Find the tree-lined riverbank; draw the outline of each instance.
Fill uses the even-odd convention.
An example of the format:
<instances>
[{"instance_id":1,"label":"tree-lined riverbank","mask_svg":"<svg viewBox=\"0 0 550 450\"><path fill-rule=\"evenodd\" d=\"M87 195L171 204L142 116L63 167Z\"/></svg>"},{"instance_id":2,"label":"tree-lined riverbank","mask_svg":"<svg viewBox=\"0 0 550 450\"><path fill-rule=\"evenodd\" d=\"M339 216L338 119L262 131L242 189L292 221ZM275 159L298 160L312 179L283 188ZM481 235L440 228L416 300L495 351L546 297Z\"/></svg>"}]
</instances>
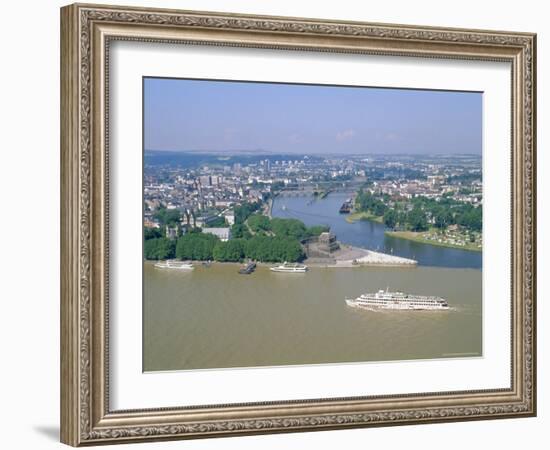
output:
<instances>
[{"instance_id":1,"label":"tree-lined riverbank","mask_svg":"<svg viewBox=\"0 0 550 450\"><path fill-rule=\"evenodd\" d=\"M232 236L226 241L213 234L203 233L201 229L196 227L180 231L179 237L175 238L164 237L165 230L146 228L145 233L144 257L148 260L170 259L174 258L185 260L232 262L241 262L246 259L262 262L297 262L305 259L305 253L300 241L318 235L324 231L328 231L327 227L318 225L307 227L301 220L293 219L271 218L260 213L254 213L259 209L258 205L245 205L236 209L235 224L232 228Z\"/></svg>"},{"instance_id":2,"label":"tree-lined riverbank","mask_svg":"<svg viewBox=\"0 0 550 450\"><path fill-rule=\"evenodd\" d=\"M383 217L381 216L377 216L374 214L370 212L366 211L360 211L352 213L346 215L346 221L350 223L353 223L359 220L369 220L378 223L382 224L383 222Z\"/></svg>"},{"instance_id":3,"label":"tree-lined riverbank","mask_svg":"<svg viewBox=\"0 0 550 450\"><path fill-rule=\"evenodd\" d=\"M436 246L450 248L481 252L482 248L481 244L474 242L469 242L469 235L459 231L450 235L444 231L432 228L427 231L418 232L406 230L386 230L385 234L393 238L407 240L423 244ZM346 216L347 223L353 223L360 220L365 220L380 224L384 223L384 216L377 216L369 212L363 211L350 214Z\"/></svg>"},{"instance_id":4,"label":"tree-lined riverbank","mask_svg":"<svg viewBox=\"0 0 550 450\"><path fill-rule=\"evenodd\" d=\"M346 220L349 215L339 214L339 209L343 201L350 197L351 192L345 193L333 193L324 199L312 201L308 196L288 198L277 197L274 201L273 208L273 217L294 218L301 220L308 226L319 224L328 225L341 243L416 260L419 265L446 267L464 267L482 269L482 253L478 251L468 251L459 247L435 245L431 242L424 243L402 238L384 233L388 230L383 224L370 220L356 220L351 223Z\"/></svg>"}]
</instances>

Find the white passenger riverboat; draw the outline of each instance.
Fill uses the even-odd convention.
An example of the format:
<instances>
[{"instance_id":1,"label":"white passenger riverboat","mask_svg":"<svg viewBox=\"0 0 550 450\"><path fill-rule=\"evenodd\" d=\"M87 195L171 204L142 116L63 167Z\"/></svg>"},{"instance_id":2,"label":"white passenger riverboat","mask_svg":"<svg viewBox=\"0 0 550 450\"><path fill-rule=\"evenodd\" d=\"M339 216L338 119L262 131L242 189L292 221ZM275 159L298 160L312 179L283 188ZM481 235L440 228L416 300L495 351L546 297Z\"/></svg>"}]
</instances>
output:
<instances>
[{"instance_id":1,"label":"white passenger riverboat","mask_svg":"<svg viewBox=\"0 0 550 450\"><path fill-rule=\"evenodd\" d=\"M167 261L160 261L154 264L154 267L164 269L189 270L193 270L194 268L193 264L191 262L185 261L169 260L165 260Z\"/></svg>"},{"instance_id":2,"label":"white passenger riverboat","mask_svg":"<svg viewBox=\"0 0 550 450\"><path fill-rule=\"evenodd\" d=\"M306 265L299 264L295 263L290 263L284 262L283 264L276 266L270 268L270 270L274 272L289 273L303 273L307 272L308 268Z\"/></svg>"},{"instance_id":3,"label":"white passenger riverboat","mask_svg":"<svg viewBox=\"0 0 550 450\"><path fill-rule=\"evenodd\" d=\"M424 296L411 294L407 294L402 292L392 292L380 290L375 293L366 293L354 299L346 298L346 302L348 306L368 309L387 309L410 310L445 310L449 309L448 303L444 298L433 296Z\"/></svg>"}]
</instances>

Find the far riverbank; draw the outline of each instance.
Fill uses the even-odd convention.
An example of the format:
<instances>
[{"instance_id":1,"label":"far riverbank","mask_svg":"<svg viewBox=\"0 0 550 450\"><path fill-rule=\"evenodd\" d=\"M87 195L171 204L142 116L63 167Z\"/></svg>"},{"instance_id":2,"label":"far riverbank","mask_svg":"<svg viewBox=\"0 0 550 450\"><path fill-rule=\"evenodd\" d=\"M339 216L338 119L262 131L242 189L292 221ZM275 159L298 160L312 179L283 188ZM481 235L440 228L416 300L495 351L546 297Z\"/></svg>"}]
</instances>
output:
<instances>
[{"instance_id":1,"label":"far riverbank","mask_svg":"<svg viewBox=\"0 0 550 450\"><path fill-rule=\"evenodd\" d=\"M397 231L386 230L383 234L394 238L407 240L423 244L449 248L465 250L469 251L482 252L482 248L475 243L462 245L437 240L429 238L430 232ZM383 216L377 216L369 212L362 211L352 213L346 216L346 222L351 223L355 223L356 221L365 220L380 224L383 224Z\"/></svg>"},{"instance_id":2,"label":"far riverbank","mask_svg":"<svg viewBox=\"0 0 550 450\"><path fill-rule=\"evenodd\" d=\"M383 222L383 217L374 215L368 212L363 211L361 212L357 212L351 213L347 215L345 220L349 223L353 223L360 220L368 220L377 223L382 224Z\"/></svg>"},{"instance_id":3,"label":"far riverbank","mask_svg":"<svg viewBox=\"0 0 550 450\"><path fill-rule=\"evenodd\" d=\"M422 266L429 266L482 269L482 251L469 251L461 247L454 247L437 245L433 242L420 242L387 234L384 224L371 220L363 220L347 221L348 215L339 214L340 207L344 201L350 197L350 193L334 193L323 199L313 199L309 196L293 197L275 197L273 204L272 213L273 217L294 218L301 220L306 226L321 225L329 226L340 242L357 247L415 260Z\"/></svg>"},{"instance_id":4,"label":"far riverbank","mask_svg":"<svg viewBox=\"0 0 550 450\"><path fill-rule=\"evenodd\" d=\"M469 251L478 252L482 252L482 248L477 246L477 244L467 244L463 245L446 242L441 242L437 240L427 238L428 232L399 231L385 231L385 235L392 237L411 241L423 244L431 245L441 247L451 248Z\"/></svg>"}]
</instances>

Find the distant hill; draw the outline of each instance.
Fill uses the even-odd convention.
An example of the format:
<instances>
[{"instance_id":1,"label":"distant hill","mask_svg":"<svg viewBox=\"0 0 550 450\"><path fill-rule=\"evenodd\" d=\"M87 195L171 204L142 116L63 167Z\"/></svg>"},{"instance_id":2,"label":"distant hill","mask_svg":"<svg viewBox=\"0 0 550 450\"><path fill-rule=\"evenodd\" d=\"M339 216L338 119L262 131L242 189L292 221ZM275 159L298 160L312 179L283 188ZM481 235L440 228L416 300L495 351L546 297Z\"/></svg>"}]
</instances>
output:
<instances>
[{"instance_id":1,"label":"distant hill","mask_svg":"<svg viewBox=\"0 0 550 450\"><path fill-rule=\"evenodd\" d=\"M272 162L283 160L299 160L303 159L305 155L299 154L280 154L268 153L262 150L254 151L238 151L227 153L212 153L193 151L167 151L145 150L144 155L144 161L146 165L157 166L166 166L197 167L203 165L221 166L226 165L230 166L234 164L239 163L244 165L258 163L263 160L268 160ZM315 160L321 158L311 155L307 155L308 160Z\"/></svg>"}]
</instances>

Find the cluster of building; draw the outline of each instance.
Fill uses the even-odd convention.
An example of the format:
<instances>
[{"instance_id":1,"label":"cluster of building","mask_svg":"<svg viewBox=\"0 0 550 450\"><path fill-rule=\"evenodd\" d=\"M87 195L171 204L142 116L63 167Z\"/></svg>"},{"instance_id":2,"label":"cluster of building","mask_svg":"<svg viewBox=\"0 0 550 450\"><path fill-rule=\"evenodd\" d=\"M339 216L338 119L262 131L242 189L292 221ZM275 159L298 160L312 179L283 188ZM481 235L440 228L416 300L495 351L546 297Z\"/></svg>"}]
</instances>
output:
<instances>
[{"instance_id":1,"label":"cluster of building","mask_svg":"<svg viewBox=\"0 0 550 450\"><path fill-rule=\"evenodd\" d=\"M464 203L469 203L475 206L481 205L483 200L482 185L481 179L468 183L468 189L464 188L461 184L450 183L448 177L444 175L429 175L426 180L384 180L374 181L370 187L366 189L374 194L386 194L392 197L410 199L421 196L426 198L437 199L447 195L452 196L453 199Z\"/></svg>"},{"instance_id":2,"label":"cluster of building","mask_svg":"<svg viewBox=\"0 0 550 450\"><path fill-rule=\"evenodd\" d=\"M199 227L218 236L221 240L228 240L230 236L230 228L235 222L235 216L234 207L247 202L252 203L264 201L269 195L271 191L270 183L259 182L241 174L241 170L238 166L231 169L225 167L221 169L205 167L191 171L185 170L150 167L146 169L144 188L144 216L145 226L156 228L160 227L160 223L155 217L155 213L160 208L179 211L181 215L181 226L182 230L192 227ZM178 232L175 230L167 230L167 234Z\"/></svg>"},{"instance_id":3,"label":"cluster of building","mask_svg":"<svg viewBox=\"0 0 550 450\"><path fill-rule=\"evenodd\" d=\"M437 200L445 196L451 196L454 200L475 205L481 205L483 200L481 160L480 156L456 155L454 156L431 156L413 157L409 156L393 157L383 156L371 161L371 171L378 175L371 185L370 190L372 194L386 194L392 197L410 199L420 196Z\"/></svg>"},{"instance_id":4,"label":"cluster of building","mask_svg":"<svg viewBox=\"0 0 550 450\"><path fill-rule=\"evenodd\" d=\"M326 174L326 168L315 159L305 156L296 159L279 159L267 158L248 163L236 162L230 165L225 164L199 165L195 167L182 167L178 165L146 165L144 180L144 223L146 227L159 228L161 223L155 217L155 212L162 208L169 210L178 210L181 214L181 223L179 228L166 228L167 237L174 237L191 227L200 227L203 231L217 235L221 240L228 240L231 236L230 228L235 222L235 207L247 203L264 203L271 195L274 189L280 189L310 183L313 177Z\"/></svg>"},{"instance_id":5,"label":"cluster of building","mask_svg":"<svg viewBox=\"0 0 550 450\"><path fill-rule=\"evenodd\" d=\"M288 191L315 191L337 187L353 190L369 181L370 192L405 198L423 196L436 199L444 195L452 195L454 199L476 205L482 203L481 161L480 157L463 157L360 156L356 155L337 156L302 155L293 157L270 155L264 158L238 157L222 157L210 164L148 164L146 159L144 179L144 221L146 227L157 228L161 225L154 214L161 208L180 211L181 221L178 228L166 229L167 237L173 237L191 227L199 227L225 240L230 239L232 226L235 222L235 207L247 203L260 203L264 205L264 213L269 214L268 200L275 192ZM468 176L467 189L455 180Z\"/></svg>"}]
</instances>

